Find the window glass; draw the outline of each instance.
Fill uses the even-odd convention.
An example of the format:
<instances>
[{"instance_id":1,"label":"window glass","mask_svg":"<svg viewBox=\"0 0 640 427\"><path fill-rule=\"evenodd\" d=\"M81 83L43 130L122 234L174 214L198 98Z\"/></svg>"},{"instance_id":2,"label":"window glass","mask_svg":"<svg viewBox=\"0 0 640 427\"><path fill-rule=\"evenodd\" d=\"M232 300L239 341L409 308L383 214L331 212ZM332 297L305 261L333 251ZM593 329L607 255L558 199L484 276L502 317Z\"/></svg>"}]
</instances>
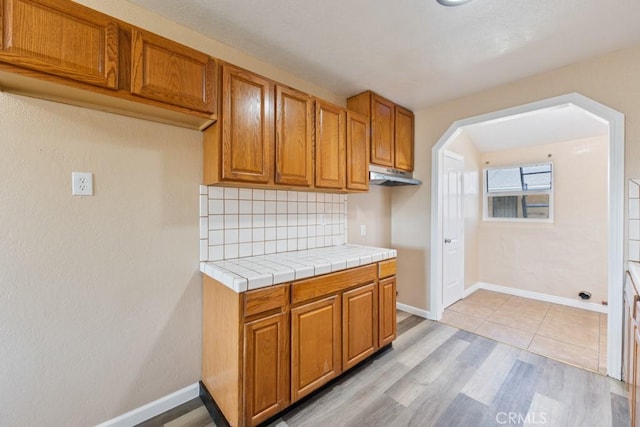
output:
<instances>
[{"instance_id":1,"label":"window glass","mask_svg":"<svg viewBox=\"0 0 640 427\"><path fill-rule=\"evenodd\" d=\"M552 163L527 165L494 168L485 170L485 219L547 220L552 219Z\"/></svg>"},{"instance_id":2,"label":"window glass","mask_svg":"<svg viewBox=\"0 0 640 427\"><path fill-rule=\"evenodd\" d=\"M538 165L531 165L515 167L499 168L486 170L486 174L487 192L491 193L500 192L531 191L550 190L552 181L552 168L551 164L542 164Z\"/></svg>"}]
</instances>

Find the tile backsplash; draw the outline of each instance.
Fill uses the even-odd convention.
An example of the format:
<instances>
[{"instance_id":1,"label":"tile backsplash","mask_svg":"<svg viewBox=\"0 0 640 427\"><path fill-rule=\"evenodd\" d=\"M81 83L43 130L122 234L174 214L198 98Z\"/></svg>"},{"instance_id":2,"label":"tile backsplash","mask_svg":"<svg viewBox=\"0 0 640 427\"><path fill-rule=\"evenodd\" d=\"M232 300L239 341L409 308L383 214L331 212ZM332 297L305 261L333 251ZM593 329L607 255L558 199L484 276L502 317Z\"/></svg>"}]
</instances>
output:
<instances>
[{"instance_id":1,"label":"tile backsplash","mask_svg":"<svg viewBox=\"0 0 640 427\"><path fill-rule=\"evenodd\" d=\"M628 236L629 240L628 255L628 259L632 261L640 261L640 179L630 179L628 183L628 220Z\"/></svg>"},{"instance_id":2,"label":"tile backsplash","mask_svg":"<svg viewBox=\"0 0 640 427\"><path fill-rule=\"evenodd\" d=\"M343 194L237 188L205 186L200 186L200 261L216 261L233 258L252 256L338 245L346 243L347 227L347 196Z\"/></svg>"}]
</instances>

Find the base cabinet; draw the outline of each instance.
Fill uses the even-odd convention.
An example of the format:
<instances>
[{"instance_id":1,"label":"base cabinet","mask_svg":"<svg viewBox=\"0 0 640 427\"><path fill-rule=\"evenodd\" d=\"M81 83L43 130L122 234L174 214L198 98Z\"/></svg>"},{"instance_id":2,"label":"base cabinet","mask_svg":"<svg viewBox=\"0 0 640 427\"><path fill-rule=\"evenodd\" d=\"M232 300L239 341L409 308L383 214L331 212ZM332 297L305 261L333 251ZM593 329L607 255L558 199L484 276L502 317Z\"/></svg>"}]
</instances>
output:
<instances>
[{"instance_id":1,"label":"base cabinet","mask_svg":"<svg viewBox=\"0 0 640 427\"><path fill-rule=\"evenodd\" d=\"M381 262L284 284L238 293L208 276L203 276L203 362L202 381L231 426L254 426L267 420L361 362L392 341L395 336L395 260L386 260Z\"/></svg>"},{"instance_id":2,"label":"base cabinet","mask_svg":"<svg viewBox=\"0 0 640 427\"><path fill-rule=\"evenodd\" d=\"M397 332L396 305L396 278L393 276L380 281L379 284L379 337L380 347L384 346L391 343L396 338Z\"/></svg>"},{"instance_id":3,"label":"base cabinet","mask_svg":"<svg viewBox=\"0 0 640 427\"><path fill-rule=\"evenodd\" d=\"M342 301L343 307L343 367L345 370L354 366L371 355L379 348L378 343L378 291L376 283L372 283L343 293Z\"/></svg>"},{"instance_id":4,"label":"base cabinet","mask_svg":"<svg viewBox=\"0 0 640 427\"><path fill-rule=\"evenodd\" d=\"M288 406L289 400L289 338L288 317L286 313L280 313L245 324L244 331L244 375L245 407L246 419L249 424L254 425L266 420L279 412Z\"/></svg>"},{"instance_id":5,"label":"base cabinet","mask_svg":"<svg viewBox=\"0 0 640 427\"><path fill-rule=\"evenodd\" d=\"M292 402L296 401L330 381L341 373L340 352L340 301L337 295L300 306L291 310L292 350L291 366L292 370Z\"/></svg>"}]
</instances>

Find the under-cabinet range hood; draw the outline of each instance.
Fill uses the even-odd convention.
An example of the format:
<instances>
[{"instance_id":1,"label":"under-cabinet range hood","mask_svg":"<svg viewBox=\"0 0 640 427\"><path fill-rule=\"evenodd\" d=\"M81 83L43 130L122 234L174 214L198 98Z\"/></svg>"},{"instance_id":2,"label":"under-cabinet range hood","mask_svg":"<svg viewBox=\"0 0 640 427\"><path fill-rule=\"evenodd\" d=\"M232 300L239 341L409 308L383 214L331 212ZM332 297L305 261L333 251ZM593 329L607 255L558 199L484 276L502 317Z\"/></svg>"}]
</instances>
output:
<instances>
[{"instance_id":1,"label":"under-cabinet range hood","mask_svg":"<svg viewBox=\"0 0 640 427\"><path fill-rule=\"evenodd\" d=\"M422 184L421 180L414 179L411 172L404 171L396 169L372 165L369 165L370 181L369 181L371 185L391 186L418 185Z\"/></svg>"}]
</instances>

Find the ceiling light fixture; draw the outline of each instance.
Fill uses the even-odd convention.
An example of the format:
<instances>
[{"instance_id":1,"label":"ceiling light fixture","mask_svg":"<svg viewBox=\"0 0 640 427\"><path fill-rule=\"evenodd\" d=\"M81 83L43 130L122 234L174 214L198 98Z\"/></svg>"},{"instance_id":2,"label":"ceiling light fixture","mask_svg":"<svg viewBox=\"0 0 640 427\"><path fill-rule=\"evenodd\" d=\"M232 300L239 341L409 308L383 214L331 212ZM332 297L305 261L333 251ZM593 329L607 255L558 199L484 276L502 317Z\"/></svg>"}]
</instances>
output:
<instances>
[{"instance_id":1,"label":"ceiling light fixture","mask_svg":"<svg viewBox=\"0 0 640 427\"><path fill-rule=\"evenodd\" d=\"M458 6L469 2L472 0L435 0L441 5L450 7L453 6Z\"/></svg>"}]
</instances>

